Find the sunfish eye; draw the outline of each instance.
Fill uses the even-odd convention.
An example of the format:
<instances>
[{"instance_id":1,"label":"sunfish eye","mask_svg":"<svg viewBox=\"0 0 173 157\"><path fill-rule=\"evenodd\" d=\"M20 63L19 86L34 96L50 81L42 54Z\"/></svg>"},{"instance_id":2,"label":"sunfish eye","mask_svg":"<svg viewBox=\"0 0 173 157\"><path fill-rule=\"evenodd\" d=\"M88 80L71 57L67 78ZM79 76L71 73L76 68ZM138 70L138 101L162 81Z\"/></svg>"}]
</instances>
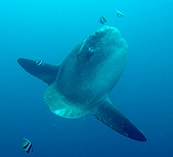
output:
<instances>
[{"instance_id":1,"label":"sunfish eye","mask_svg":"<svg viewBox=\"0 0 173 157\"><path fill-rule=\"evenodd\" d=\"M90 53L93 53L94 52L94 48L93 47L89 47L88 49Z\"/></svg>"}]
</instances>

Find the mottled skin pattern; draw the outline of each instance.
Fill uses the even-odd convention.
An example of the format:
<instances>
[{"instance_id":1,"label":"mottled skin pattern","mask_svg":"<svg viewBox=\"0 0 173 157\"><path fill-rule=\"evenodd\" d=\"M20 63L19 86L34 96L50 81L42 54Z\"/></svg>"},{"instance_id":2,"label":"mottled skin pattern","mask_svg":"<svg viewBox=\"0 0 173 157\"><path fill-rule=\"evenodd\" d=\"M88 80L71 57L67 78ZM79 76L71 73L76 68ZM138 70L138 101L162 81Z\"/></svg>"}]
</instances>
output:
<instances>
[{"instance_id":1,"label":"mottled skin pattern","mask_svg":"<svg viewBox=\"0 0 173 157\"><path fill-rule=\"evenodd\" d=\"M66 96L68 100L78 103L89 109L95 106L95 102L99 99L106 96L114 86L117 82L123 70L125 65L127 49L127 45L124 39L122 38L117 29L108 27L104 27L88 37L78 44L66 58L61 65L59 73L56 79L57 85L56 83L58 89L62 94Z\"/></svg>"}]
</instances>

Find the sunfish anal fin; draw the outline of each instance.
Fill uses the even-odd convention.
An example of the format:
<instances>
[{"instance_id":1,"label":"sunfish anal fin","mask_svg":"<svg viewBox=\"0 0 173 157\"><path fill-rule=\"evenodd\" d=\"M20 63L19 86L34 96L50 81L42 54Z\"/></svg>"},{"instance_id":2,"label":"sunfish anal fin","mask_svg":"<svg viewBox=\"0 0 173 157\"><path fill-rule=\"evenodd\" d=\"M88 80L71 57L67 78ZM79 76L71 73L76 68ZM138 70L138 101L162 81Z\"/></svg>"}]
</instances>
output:
<instances>
[{"instance_id":1,"label":"sunfish anal fin","mask_svg":"<svg viewBox=\"0 0 173 157\"><path fill-rule=\"evenodd\" d=\"M143 134L129 121L126 117L122 115L110 101L109 99L102 101L95 115L96 118L111 128L123 135L132 139L140 141L145 141L147 140Z\"/></svg>"}]
</instances>

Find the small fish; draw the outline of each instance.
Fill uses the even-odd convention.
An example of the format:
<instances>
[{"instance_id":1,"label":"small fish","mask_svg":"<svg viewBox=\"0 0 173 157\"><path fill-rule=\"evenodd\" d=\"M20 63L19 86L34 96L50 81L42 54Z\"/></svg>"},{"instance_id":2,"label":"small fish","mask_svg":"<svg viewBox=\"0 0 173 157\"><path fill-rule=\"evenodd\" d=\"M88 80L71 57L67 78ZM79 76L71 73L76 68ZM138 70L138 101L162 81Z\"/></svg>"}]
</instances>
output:
<instances>
[{"instance_id":1,"label":"small fish","mask_svg":"<svg viewBox=\"0 0 173 157\"><path fill-rule=\"evenodd\" d=\"M40 59L39 59L36 61L34 62L39 66L45 65L44 64L44 62Z\"/></svg>"},{"instance_id":2,"label":"small fish","mask_svg":"<svg viewBox=\"0 0 173 157\"><path fill-rule=\"evenodd\" d=\"M104 25L108 20L105 16L101 16L99 20L99 24L100 23Z\"/></svg>"},{"instance_id":3,"label":"small fish","mask_svg":"<svg viewBox=\"0 0 173 157\"><path fill-rule=\"evenodd\" d=\"M117 10L116 9L116 13L118 17L123 17L125 15L123 13Z\"/></svg>"},{"instance_id":4,"label":"small fish","mask_svg":"<svg viewBox=\"0 0 173 157\"><path fill-rule=\"evenodd\" d=\"M32 144L28 139L24 138L25 141L22 146L23 147L23 151L24 150L28 153L33 152Z\"/></svg>"}]
</instances>

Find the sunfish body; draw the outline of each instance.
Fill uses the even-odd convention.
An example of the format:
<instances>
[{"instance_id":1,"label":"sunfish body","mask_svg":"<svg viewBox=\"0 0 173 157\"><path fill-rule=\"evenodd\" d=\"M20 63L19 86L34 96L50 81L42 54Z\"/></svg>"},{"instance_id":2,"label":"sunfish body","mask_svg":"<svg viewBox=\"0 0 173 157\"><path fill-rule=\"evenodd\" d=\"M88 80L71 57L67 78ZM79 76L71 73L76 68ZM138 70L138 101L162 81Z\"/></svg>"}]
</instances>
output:
<instances>
[{"instance_id":1,"label":"sunfish body","mask_svg":"<svg viewBox=\"0 0 173 157\"><path fill-rule=\"evenodd\" d=\"M108 126L123 135L138 141L146 141L146 139L142 133L126 118L121 114L111 102L108 97L108 95L119 79L123 71L126 62L126 58L128 46L116 28L106 26L101 28L94 33L87 37L78 44L74 48L59 66L50 65L45 63L41 65L42 61L35 61L27 59L21 58L18 59L18 63L28 72L33 75L47 83L48 87L44 95L44 99L46 104L51 111L55 114L61 117L74 119L75 118L79 118L91 114Z\"/></svg>"}]
</instances>

